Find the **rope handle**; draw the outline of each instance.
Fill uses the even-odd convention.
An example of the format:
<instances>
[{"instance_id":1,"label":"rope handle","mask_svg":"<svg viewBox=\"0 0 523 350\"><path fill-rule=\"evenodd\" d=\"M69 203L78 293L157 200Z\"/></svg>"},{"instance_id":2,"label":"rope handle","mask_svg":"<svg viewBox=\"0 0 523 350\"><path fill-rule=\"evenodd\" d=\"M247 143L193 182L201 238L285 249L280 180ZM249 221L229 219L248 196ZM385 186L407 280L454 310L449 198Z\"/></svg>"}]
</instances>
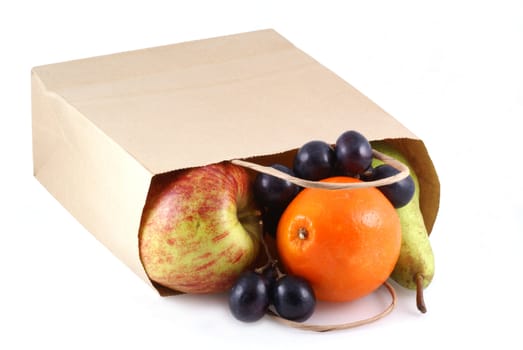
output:
<instances>
[{"instance_id":1,"label":"rope handle","mask_svg":"<svg viewBox=\"0 0 523 350\"><path fill-rule=\"evenodd\" d=\"M397 160L376 150L373 149L373 153L374 157L395 168L400 172L390 177L377 180L365 182L347 183L328 183L324 182L307 180L293 176L269 166L264 166L251 162L238 159L231 160L231 163L263 173L274 176L281 179L286 180L301 187L323 189L331 190L361 188L376 187L388 185L400 181L409 176L410 172L408 166Z\"/></svg>"}]
</instances>

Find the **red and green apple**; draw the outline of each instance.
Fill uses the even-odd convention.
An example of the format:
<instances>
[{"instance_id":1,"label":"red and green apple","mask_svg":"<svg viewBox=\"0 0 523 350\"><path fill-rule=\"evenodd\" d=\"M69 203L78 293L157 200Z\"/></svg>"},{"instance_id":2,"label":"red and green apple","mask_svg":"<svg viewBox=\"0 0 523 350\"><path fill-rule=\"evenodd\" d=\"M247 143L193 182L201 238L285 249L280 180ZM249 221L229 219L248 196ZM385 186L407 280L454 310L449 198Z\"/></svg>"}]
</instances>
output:
<instances>
[{"instance_id":1,"label":"red and green apple","mask_svg":"<svg viewBox=\"0 0 523 350\"><path fill-rule=\"evenodd\" d=\"M140 258L150 279L161 285L180 292L191 293L206 293L221 292L229 289L240 274L252 265L257 256L262 235L258 208L254 202L249 175L243 167L226 162L178 171L171 180L148 200L144 208L140 233Z\"/></svg>"}]
</instances>

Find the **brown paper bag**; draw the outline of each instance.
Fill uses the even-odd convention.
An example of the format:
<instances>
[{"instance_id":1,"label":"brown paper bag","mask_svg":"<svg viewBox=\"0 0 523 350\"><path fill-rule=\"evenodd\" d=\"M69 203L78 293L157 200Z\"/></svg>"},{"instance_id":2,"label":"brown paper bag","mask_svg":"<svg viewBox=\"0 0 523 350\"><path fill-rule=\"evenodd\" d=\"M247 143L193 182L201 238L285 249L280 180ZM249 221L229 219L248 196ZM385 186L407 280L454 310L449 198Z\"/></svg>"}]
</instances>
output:
<instances>
[{"instance_id":1,"label":"brown paper bag","mask_svg":"<svg viewBox=\"0 0 523 350\"><path fill-rule=\"evenodd\" d=\"M298 147L312 139L334 142L340 133L349 129L358 130L371 140L390 139L408 156L420 179L422 210L430 233L438 210L439 200L439 182L431 160L422 141L405 127L358 91L271 29L35 67L32 71L32 100L34 175L85 227L146 282L152 285L140 261L138 234L142 212L151 183L155 175L237 158L269 163L276 159L289 158ZM168 292L156 286L161 294Z\"/></svg>"}]
</instances>

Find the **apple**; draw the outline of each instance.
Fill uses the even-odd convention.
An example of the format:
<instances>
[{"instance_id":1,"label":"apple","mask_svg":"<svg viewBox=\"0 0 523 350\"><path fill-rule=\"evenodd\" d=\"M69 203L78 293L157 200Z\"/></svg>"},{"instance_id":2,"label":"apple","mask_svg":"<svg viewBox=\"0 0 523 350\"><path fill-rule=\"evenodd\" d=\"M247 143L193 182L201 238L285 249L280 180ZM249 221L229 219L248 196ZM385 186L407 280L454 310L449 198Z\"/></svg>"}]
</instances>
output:
<instances>
[{"instance_id":1,"label":"apple","mask_svg":"<svg viewBox=\"0 0 523 350\"><path fill-rule=\"evenodd\" d=\"M140 232L140 257L146 272L151 280L161 285L180 292L189 293L208 293L221 292L230 288L240 274L252 265L258 253L262 234L258 209L253 198L250 178L245 168L226 162L214 164L179 171L161 186L160 190L152 191L144 208Z\"/></svg>"}]
</instances>

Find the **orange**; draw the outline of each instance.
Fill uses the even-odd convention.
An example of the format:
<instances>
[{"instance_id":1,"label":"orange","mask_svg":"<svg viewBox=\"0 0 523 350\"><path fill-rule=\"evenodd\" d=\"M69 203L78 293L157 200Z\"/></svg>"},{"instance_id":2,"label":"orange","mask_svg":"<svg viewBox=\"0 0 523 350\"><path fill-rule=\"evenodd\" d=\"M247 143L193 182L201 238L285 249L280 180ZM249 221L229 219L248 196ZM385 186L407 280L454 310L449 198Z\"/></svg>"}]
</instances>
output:
<instances>
[{"instance_id":1,"label":"orange","mask_svg":"<svg viewBox=\"0 0 523 350\"><path fill-rule=\"evenodd\" d=\"M393 206L379 190L375 188L332 190L306 188L300 192L285 210L278 224L276 243L280 260L288 273L297 275L309 281L318 300L333 301L349 301L365 296L378 288L390 275L399 257L401 241L401 229L399 217ZM356 182L361 180L347 177L333 177L321 181L330 182Z\"/></svg>"}]
</instances>

